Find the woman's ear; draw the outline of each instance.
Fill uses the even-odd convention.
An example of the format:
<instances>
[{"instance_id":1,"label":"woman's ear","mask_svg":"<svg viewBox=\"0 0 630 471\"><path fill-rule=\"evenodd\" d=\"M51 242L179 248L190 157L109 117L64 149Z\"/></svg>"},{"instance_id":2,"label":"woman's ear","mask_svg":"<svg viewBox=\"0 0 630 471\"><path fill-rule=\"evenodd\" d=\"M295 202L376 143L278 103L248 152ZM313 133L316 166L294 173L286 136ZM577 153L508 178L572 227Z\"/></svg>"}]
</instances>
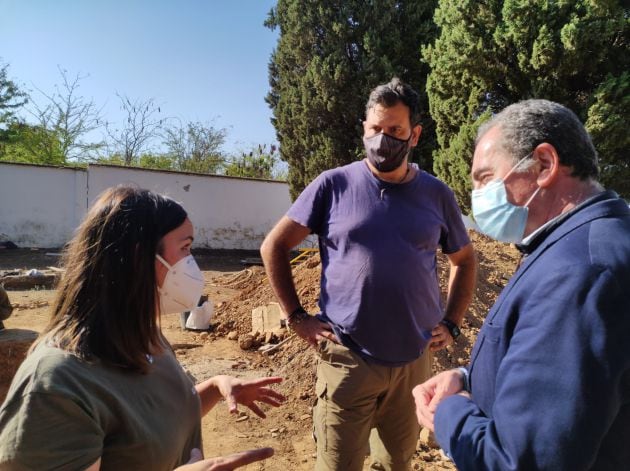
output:
<instances>
[{"instance_id":1,"label":"woman's ear","mask_svg":"<svg viewBox=\"0 0 630 471\"><path fill-rule=\"evenodd\" d=\"M537 183L539 187L544 188L550 187L557 180L560 169L560 163L558 154L554 146L548 143L542 143L537 146L533 152L533 156L538 164L538 168Z\"/></svg>"}]
</instances>

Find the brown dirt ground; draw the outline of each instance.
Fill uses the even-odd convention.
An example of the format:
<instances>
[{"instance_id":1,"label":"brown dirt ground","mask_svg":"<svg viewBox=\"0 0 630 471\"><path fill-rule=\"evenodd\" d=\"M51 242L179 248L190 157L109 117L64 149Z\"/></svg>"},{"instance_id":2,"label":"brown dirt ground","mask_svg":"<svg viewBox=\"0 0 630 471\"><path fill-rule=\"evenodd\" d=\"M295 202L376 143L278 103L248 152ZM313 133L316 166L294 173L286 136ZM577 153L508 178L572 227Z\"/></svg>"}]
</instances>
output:
<instances>
[{"instance_id":1,"label":"brown dirt ground","mask_svg":"<svg viewBox=\"0 0 630 471\"><path fill-rule=\"evenodd\" d=\"M262 420L245 409L238 415L230 415L223 404L219 404L202 421L205 456L217 456L255 447L270 446L276 450L274 458L243 468L251 470L289 470L304 471L313 469L315 448L311 435L311 408L314 402L314 386L316 359L314 351L298 338L292 337L270 354L263 354L254 349L242 351L236 342L227 338L229 333L247 334L251 332L251 310L275 300L262 267L252 266L244 269L241 260L256 255L237 252L200 252L195 255L206 277L205 293L216 303L211 332L201 333L181 330L179 315L163 316L162 328L175 350L181 363L200 381L218 373L243 377L275 375L284 377L284 382L276 388L288 397L287 403L280 408L267 410L268 419ZM463 334L455 345L436 354L433 367L436 372L467 363L475 338L487 312L517 266L518 252L512 247L496 243L471 231L479 262L479 276L476 294L463 325ZM27 291L10 291L9 296L15 307L14 314L5 323L8 329L0 335L0 401L4 398L13 374L36 333L45 326L55 290L40 289ZM313 255L293 268L298 294L307 310L316 313L319 290L319 256ZM26 251L4 251L0 253L0 271L21 268L45 269L56 264L59 257L45 255L52 250ZM435 470L454 470L454 466L442 457L439 450L419 442L412 469ZM446 286L448 263L446 257L439 255L439 273L442 286Z\"/></svg>"}]
</instances>

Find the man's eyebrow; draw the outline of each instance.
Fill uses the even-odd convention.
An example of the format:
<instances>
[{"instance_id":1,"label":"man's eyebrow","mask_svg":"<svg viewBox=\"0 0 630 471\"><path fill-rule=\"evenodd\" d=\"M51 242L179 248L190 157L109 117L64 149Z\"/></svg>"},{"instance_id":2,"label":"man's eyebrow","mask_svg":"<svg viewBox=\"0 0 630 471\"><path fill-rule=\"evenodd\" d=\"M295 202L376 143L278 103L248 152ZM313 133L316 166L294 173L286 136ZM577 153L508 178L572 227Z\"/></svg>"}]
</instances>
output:
<instances>
[{"instance_id":1,"label":"man's eyebrow","mask_svg":"<svg viewBox=\"0 0 630 471\"><path fill-rule=\"evenodd\" d=\"M190 240L190 242L193 242L194 241L194 237L192 236L187 236L183 238L182 241L186 240Z\"/></svg>"},{"instance_id":2,"label":"man's eyebrow","mask_svg":"<svg viewBox=\"0 0 630 471\"><path fill-rule=\"evenodd\" d=\"M477 169L473 172L471 172L471 176L473 179L477 179L481 173L491 170L491 168L490 166L486 166Z\"/></svg>"}]
</instances>

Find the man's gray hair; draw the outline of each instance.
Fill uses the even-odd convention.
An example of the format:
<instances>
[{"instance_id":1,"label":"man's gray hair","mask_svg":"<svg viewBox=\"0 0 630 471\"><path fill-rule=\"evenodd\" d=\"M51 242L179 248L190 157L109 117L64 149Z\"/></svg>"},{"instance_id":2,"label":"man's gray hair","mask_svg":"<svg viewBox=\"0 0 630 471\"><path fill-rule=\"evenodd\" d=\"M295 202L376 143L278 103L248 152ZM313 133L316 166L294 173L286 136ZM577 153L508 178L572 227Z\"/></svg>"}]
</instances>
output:
<instances>
[{"instance_id":1,"label":"man's gray hair","mask_svg":"<svg viewBox=\"0 0 630 471\"><path fill-rule=\"evenodd\" d=\"M597 153L592 143L590 136L577 116L567 107L551 101L539 99L530 99L510 105L479 127L476 143L492 128L497 127L501 131L500 144L505 151L512 156L515 163L533 152L538 145L544 142L551 144L556 150L562 165L572 168L572 176L582 179L592 178L596 179L599 173ZM524 165L518 167L527 167L528 160L524 160Z\"/></svg>"}]
</instances>

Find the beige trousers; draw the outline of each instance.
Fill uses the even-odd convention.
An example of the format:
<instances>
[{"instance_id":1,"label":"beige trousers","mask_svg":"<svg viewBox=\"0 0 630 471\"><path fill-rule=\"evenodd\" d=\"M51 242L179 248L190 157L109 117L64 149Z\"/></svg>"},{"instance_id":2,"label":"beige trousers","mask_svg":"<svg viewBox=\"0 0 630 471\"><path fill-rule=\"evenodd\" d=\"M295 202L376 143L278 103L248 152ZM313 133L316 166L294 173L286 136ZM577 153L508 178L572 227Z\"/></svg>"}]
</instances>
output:
<instances>
[{"instance_id":1,"label":"beige trousers","mask_svg":"<svg viewBox=\"0 0 630 471\"><path fill-rule=\"evenodd\" d=\"M414 386L431 377L432 354L427 350L418 360L401 367L388 367L369 362L345 347L330 341L320 343L316 387L317 403L314 409L314 431L317 442L317 458L315 470L320 471L357 471L362 470L366 454L371 454L371 469L396 471L409 469L411 459L415 451L420 427L415 416L415 406L411 392Z\"/></svg>"}]
</instances>

